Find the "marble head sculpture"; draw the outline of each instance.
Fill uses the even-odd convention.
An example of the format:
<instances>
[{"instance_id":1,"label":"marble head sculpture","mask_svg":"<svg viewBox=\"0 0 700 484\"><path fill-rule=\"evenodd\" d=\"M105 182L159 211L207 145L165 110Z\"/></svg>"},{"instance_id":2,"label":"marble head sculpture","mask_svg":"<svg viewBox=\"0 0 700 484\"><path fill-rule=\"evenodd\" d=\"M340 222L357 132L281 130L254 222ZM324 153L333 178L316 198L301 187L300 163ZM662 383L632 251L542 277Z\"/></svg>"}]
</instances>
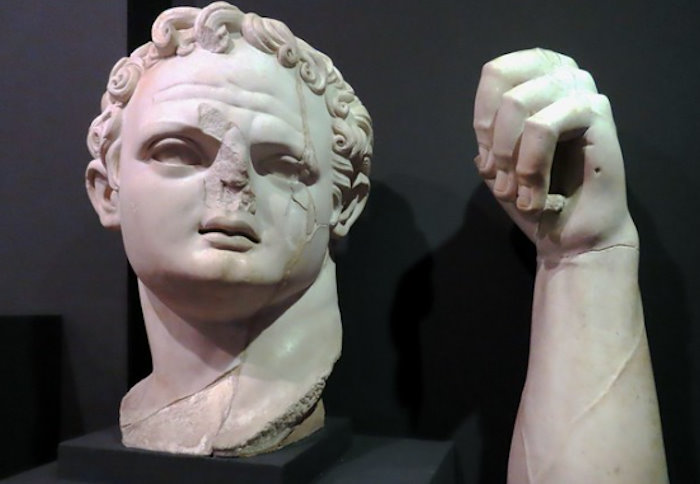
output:
<instances>
[{"instance_id":1,"label":"marble head sculpture","mask_svg":"<svg viewBox=\"0 0 700 484\"><path fill-rule=\"evenodd\" d=\"M126 446L188 454L247 455L273 450L307 435L323 426L322 390L341 349L341 322L336 298L335 267L328 245L345 235L363 208L368 194L372 138L370 115L328 57L294 36L282 22L242 11L224 2L216 2L203 9L181 7L164 11L153 24L152 40L115 64L102 100L102 112L89 127L88 146L93 158L86 171L87 191L104 227L121 230L126 254L137 276L154 371L130 390L121 403L120 418L123 442Z\"/></svg>"}]
</instances>

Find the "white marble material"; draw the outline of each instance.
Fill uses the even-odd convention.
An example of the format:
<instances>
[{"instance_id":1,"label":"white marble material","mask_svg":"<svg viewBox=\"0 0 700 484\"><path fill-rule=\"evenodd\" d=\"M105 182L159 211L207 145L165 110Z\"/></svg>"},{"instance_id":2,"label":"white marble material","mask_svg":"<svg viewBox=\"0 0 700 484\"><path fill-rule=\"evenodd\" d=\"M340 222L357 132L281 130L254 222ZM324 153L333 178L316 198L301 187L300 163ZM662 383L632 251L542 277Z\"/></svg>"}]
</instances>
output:
<instances>
[{"instance_id":1,"label":"white marble material","mask_svg":"<svg viewBox=\"0 0 700 484\"><path fill-rule=\"evenodd\" d=\"M536 246L538 255L528 371L513 435L508 474L509 483L659 483L668 481L657 401L646 338L637 277L639 243L636 228L627 209L623 161L608 98L598 93L593 79L569 57L541 48L502 55L484 66L475 101L474 124L480 151L475 160L478 170L504 208Z\"/></svg>"},{"instance_id":2,"label":"white marble material","mask_svg":"<svg viewBox=\"0 0 700 484\"><path fill-rule=\"evenodd\" d=\"M222 1L201 9L175 8L162 13L154 23L153 40L114 65L102 104L103 112L91 125L87 143L94 158L86 172L87 191L104 227L121 230L126 253L137 275L142 306L153 362L153 373L132 388L122 401L120 421L125 446L190 454L250 455L278 448L322 427L324 414L320 396L341 347L341 323L336 294L335 265L328 249L333 239L344 236L364 206L369 187L372 134L370 116L328 58L296 37L280 22L244 13Z\"/></svg>"},{"instance_id":3,"label":"white marble material","mask_svg":"<svg viewBox=\"0 0 700 484\"><path fill-rule=\"evenodd\" d=\"M275 449L321 428L324 416L320 393L340 352L341 328L330 243L346 234L364 206L369 188L372 130L369 115L329 59L296 37L280 22L244 13L222 1L201 9L180 7L164 12L154 23L153 40L114 65L99 115L89 130L88 145L93 156L85 175L89 196L104 226L121 231L126 253L137 275L154 372L129 391L121 405L122 440L128 446L186 454L246 456ZM626 205L623 162L609 103L597 90L592 78L568 57L541 48L501 56L485 65L476 99L474 124L479 145L478 170L508 213L537 246L538 260L528 375L513 436L509 469L509 483L652 483L667 481L663 444L637 281L638 235Z\"/></svg>"}]
</instances>

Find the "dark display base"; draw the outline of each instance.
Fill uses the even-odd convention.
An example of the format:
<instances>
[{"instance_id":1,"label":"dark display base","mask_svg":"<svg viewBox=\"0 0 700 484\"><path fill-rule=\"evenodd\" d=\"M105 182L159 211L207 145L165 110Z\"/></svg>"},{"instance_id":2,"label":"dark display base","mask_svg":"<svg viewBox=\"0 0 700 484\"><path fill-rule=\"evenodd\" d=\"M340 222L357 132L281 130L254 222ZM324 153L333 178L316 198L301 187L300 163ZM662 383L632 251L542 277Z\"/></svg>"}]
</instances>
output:
<instances>
[{"instance_id":1,"label":"dark display base","mask_svg":"<svg viewBox=\"0 0 700 484\"><path fill-rule=\"evenodd\" d=\"M444 442L364 436L354 436L350 448L334 463L329 460L331 452L327 447L338 446L342 439L349 438L349 426L346 420L328 419L325 429L310 438L274 453L245 459L190 457L125 449L119 443L118 434L112 429L63 443L59 451L59 461L8 479L2 484L51 484L104 483L174 483L201 484L211 482L252 483L268 484L278 482L292 482L321 484L454 484L456 469L455 455L452 442ZM325 463L327 468L323 472L311 470L321 467L317 459Z\"/></svg>"},{"instance_id":2,"label":"dark display base","mask_svg":"<svg viewBox=\"0 0 700 484\"><path fill-rule=\"evenodd\" d=\"M57 316L0 316L0 340L3 344L0 360L0 379L3 383L4 398L0 399L0 427L6 437L0 445L0 479L26 469L54 460L56 456L56 447L59 441L59 432L61 383L61 318Z\"/></svg>"},{"instance_id":3,"label":"dark display base","mask_svg":"<svg viewBox=\"0 0 700 484\"><path fill-rule=\"evenodd\" d=\"M453 442L428 441L413 439L402 439L381 437L355 436L350 450L332 467L312 483L317 484L452 484L456 483L456 464Z\"/></svg>"},{"instance_id":4,"label":"dark display base","mask_svg":"<svg viewBox=\"0 0 700 484\"><path fill-rule=\"evenodd\" d=\"M258 483L273 484L295 484L308 482L334 463L352 443L349 420L328 418L323 429L305 439L275 452L247 458L228 458L187 456L125 448L121 443L119 429L115 427L64 442L58 448L58 477L67 480L112 484L129 482L201 484L231 482L238 484Z\"/></svg>"}]
</instances>

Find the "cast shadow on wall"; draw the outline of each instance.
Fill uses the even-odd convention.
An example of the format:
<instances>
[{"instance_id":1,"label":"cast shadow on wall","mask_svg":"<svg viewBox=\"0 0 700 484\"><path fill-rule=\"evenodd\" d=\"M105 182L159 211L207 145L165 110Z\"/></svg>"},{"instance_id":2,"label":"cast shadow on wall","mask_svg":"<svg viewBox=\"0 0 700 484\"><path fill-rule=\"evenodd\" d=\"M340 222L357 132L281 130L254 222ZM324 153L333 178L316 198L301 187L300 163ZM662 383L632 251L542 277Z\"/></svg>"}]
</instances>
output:
<instances>
[{"instance_id":1,"label":"cast shadow on wall","mask_svg":"<svg viewBox=\"0 0 700 484\"><path fill-rule=\"evenodd\" d=\"M466 482L494 483L505 481L510 438L526 370L535 257L534 247L507 218L486 187L480 184L468 202L461 227L443 245L431 252L425 236L420 232L409 204L388 186L375 181L367 209L337 253L339 295L344 324L344 351L330 378L324 397L330 415L351 416L355 432L439 439L454 438L462 474ZM692 381L689 350L691 320L681 273L662 245L652 221L633 193L629 193L630 208L642 238L640 280L661 411L669 470L672 482L698 482L693 460L697 450L693 437ZM133 383L151 368L144 336L136 351L131 333L130 374ZM131 329L144 332L137 300L134 293L130 311Z\"/></svg>"},{"instance_id":2,"label":"cast shadow on wall","mask_svg":"<svg viewBox=\"0 0 700 484\"><path fill-rule=\"evenodd\" d=\"M424 392L418 424L418 435L431 438L447 438L454 436L461 472L466 481L478 482L465 476L472 475L483 483L505 482L508 456L513 425L526 372L529 343L529 327L535 264L535 250L531 243L512 223L485 186L480 183L467 204L462 225L454 235L432 254L432 280L435 296L433 307L421 328ZM469 469L466 463L477 462L478 469Z\"/></svg>"},{"instance_id":3,"label":"cast shadow on wall","mask_svg":"<svg viewBox=\"0 0 700 484\"><path fill-rule=\"evenodd\" d=\"M432 283L421 266L409 269L428 252L428 243L416 225L413 214L407 202L385 184L375 181L366 207L360 219L352 229L350 237L341 241L334 251L337 264L339 302L343 319L343 353L330 378L324 397L329 413L352 418L354 430L359 433L389 435L405 435L410 433L417 416L417 406L422 394L420 375L421 363L419 325L432 305ZM405 287L413 295L397 306L397 287Z\"/></svg>"},{"instance_id":4,"label":"cast shadow on wall","mask_svg":"<svg viewBox=\"0 0 700 484\"><path fill-rule=\"evenodd\" d=\"M430 251L426 240L418 228L408 203L385 185L375 182L367 213L353 230L349 245L338 256L339 292L345 332L344 353L331 377L325 398L332 413L351 415L356 431L444 439L457 435L460 462L477 462L481 482L504 482L512 428L526 369L535 252L528 240L514 227L485 186L480 185L468 202L462 225L454 235L435 251ZM476 475L476 469L464 469L463 474Z\"/></svg>"},{"instance_id":5,"label":"cast shadow on wall","mask_svg":"<svg viewBox=\"0 0 700 484\"><path fill-rule=\"evenodd\" d=\"M692 379L691 362L692 320L686 294L682 273L663 245L651 216L634 193L627 193L630 211L638 228L641 240L640 261L640 281L646 325L655 377L664 437L670 482L699 482L696 468L697 444L694 440L692 423L694 419L692 404Z\"/></svg>"},{"instance_id":6,"label":"cast shadow on wall","mask_svg":"<svg viewBox=\"0 0 700 484\"><path fill-rule=\"evenodd\" d=\"M535 248L510 221L484 185L477 187L467 205L462 225L443 245L431 252L413 217L410 205L386 185L375 183L368 211L354 229L349 244L338 252L339 291L345 331L344 354L330 379L326 399L331 413L352 417L356 432L455 440L460 463L460 472L466 482L505 482L510 439L527 365L532 291L535 269ZM663 424L671 482L697 482L693 461L696 446L693 440L690 357L687 352L691 334L691 321L680 271L663 247L649 215L630 192L629 203L642 239L640 279Z\"/></svg>"}]
</instances>

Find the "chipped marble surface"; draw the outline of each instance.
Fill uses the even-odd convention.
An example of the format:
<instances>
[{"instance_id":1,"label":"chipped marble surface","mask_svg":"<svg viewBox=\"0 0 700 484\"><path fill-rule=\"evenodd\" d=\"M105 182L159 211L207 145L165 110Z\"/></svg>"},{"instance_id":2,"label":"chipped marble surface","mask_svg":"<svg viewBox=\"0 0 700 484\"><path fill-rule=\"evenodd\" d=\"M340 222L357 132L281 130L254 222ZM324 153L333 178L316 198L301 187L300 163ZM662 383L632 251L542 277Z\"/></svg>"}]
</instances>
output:
<instances>
[{"instance_id":1,"label":"chipped marble surface","mask_svg":"<svg viewBox=\"0 0 700 484\"><path fill-rule=\"evenodd\" d=\"M123 399L120 414L123 441L126 446L186 454L249 455L273 450L319 429L323 424L322 390L340 352L342 331L336 291L335 266L329 248L335 238L344 236L364 206L369 187L372 131L368 113L329 59L292 34L282 22L244 13L222 1L201 9L181 7L167 10L154 23L153 40L114 65L102 103L103 113L91 124L87 144L94 157L86 172L87 191L104 227L120 230L127 255L136 273L153 363L153 373L133 387Z\"/></svg>"},{"instance_id":2,"label":"chipped marble surface","mask_svg":"<svg viewBox=\"0 0 700 484\"><path fill-rule=\"evenodd\" d=\"M218 2L204 9L178 8L165 11L155 22L152 41L115 64L99 114L89 129L88 146L93 156L86 173L87 191L104 227L121 230L127 255L136 272L154 368L153 373L129 391L122 402L121 417L124 444L136 447L202 455L248 455L273 450L317 430L323 423L322 389L339 354L342 334L335 284L335 265L328 247L335 238L345 236L367 201L372 143L371 121L366 110L328 58L294 36L284 25ZM476 97L474 124L479 145L476 167L505 210L537 247L538 266L533 305L532 337L528 374L514 431L509 464L509 482L662 482L667 479L658 411L637 282L638 236L626 204L623 160L608 99L598 93L592 77L567 56L540 48L504 55L485 65ZM567 149L554 156L563 140Z\"/></svg>"},{"instance_id":3,"label":"chipped marble surface","mask_svg":"<svg viewBox=\"0 0 700 484\"><path fill-rule=\"evenodd\" d=\"M538 259L533 304L528 370L511 443L508 474L508 483L656 483L668 481L660 420L637 278L639 247L638 233L627 207L623 161L609 100L597 90L593 77L568 56L544 49L532 49L503 55L484 65L475 101L474 123L480 154L474 159L479 173L508 214L536 246Z\"/></svg>"}]
</instances>

